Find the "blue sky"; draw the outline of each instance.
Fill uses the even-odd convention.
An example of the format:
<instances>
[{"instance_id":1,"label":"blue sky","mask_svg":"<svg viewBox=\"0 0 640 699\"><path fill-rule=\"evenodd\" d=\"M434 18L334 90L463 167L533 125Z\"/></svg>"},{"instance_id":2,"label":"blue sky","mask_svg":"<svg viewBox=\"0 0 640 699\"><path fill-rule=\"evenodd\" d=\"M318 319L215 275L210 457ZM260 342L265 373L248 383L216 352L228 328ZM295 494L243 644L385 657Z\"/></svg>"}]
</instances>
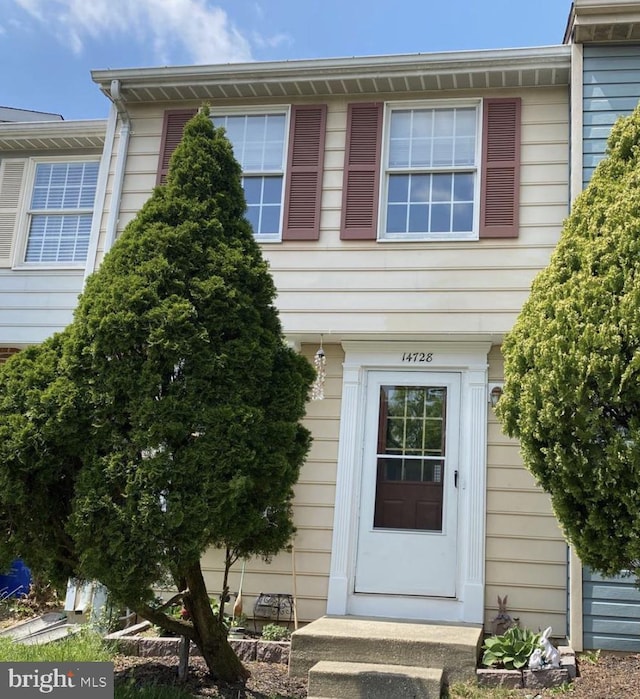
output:
<instances>
[{"instance_id":1,"label":"blue sky","mask_svg":"<svg viewBox=\"0 0 640 699\"><path fill-rule=\"evenodd\" d=\"M106 118L109 105L90 78L91 69L297 59L548 45L561 43L572 0L538 0L526 3L513 0L303 0L0 0L0 105L62 114L65 119Z\"/></svg>"}]
</instances>

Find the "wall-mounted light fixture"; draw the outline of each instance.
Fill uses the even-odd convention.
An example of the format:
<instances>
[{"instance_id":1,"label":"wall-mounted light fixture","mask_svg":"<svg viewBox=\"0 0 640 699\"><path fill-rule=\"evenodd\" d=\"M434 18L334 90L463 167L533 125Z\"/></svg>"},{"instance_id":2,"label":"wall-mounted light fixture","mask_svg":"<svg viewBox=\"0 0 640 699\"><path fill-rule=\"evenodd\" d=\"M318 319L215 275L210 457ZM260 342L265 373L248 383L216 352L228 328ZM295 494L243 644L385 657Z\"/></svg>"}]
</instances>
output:
<instances>
[{"instance_id":1,"label":"wall-mounted light fixture","mask_svg":"<svg viewBox=\"0 0 640 699\"><path fill-rule=\"evenodd\" d=\"M488 401L491 405L491 407L495 409L503 393L504 383L500 382L498 383L490 383L488 387Z\"/></svg>"}]
</instances>

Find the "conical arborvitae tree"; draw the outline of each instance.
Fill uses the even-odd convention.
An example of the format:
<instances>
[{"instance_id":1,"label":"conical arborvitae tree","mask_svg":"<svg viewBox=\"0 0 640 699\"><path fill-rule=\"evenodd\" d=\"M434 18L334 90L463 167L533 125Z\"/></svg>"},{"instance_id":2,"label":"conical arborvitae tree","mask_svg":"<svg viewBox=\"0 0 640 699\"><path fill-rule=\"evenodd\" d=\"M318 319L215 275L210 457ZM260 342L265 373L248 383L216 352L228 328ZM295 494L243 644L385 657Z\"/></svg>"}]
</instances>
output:
<instances>
[{"instance_id":1,"label":"conical arborvitae tree","mask_svg":"<svg viewBox=\"0 0 640 699\"><path fill-rule=\"evenodd\" d=\"M60 364L81 405L85 444L72 446L80 453L81 466L75 474L69 518L63 525L75 544L81 577L101 580L115 598L155 623L195 641L213 675L232 682L248 675L226 640L226 628L211 609L200 564L201 556L210 545L224 549L228 561L251 555L269 556L289 544L293 531L291 508L293 488L310 444L310 434L300 423L314 372L308 361L286 346L274 302L275 286L244 214L246 206L241 185L241 171L223 131L215 129L205 109L187 124L182 142L172 157L167 184L158 188L123 233L87 285L63 343ZM153 586L168 572L181 593L190 620L178 622L150 605Z\"/></svg>"},{"instance_id":2,"label":"conical arborvitae tree","mask_svg":"<svg viewBox=\"0 0 640 699\"><path fill-rule=\"evenodd\" d=\"M508 435L519 437L524 463L551 497L553 507L567 537L584 563L607 575L630 569L637 577L640 570L640 113L638 109L629 117L619 120L610 134L607 156L598 166L587 189L577 198L549 266L535 279L530 296L504 345L506 389L498 405L498 414Z\"/></svg>"}]
</instances>

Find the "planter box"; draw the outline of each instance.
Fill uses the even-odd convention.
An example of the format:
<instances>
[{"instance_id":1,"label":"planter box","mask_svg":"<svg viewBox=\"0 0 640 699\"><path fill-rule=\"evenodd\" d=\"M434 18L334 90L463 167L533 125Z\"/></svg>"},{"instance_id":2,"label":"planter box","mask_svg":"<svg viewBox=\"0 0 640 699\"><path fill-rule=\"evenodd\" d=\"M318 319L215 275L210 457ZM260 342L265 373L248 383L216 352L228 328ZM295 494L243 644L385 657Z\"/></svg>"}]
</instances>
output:
<instances>
[{"instance_id":1,"label":"planter box","mask_svg":"<svg viewBox=\"0 0 640 699\"><path fill-rule=\"evenodd\" d=\"M540 689L562 685L572 681L576 676L575 652L569 647L565 646L558 648L561 655L561 668L545 668L537 670L531 670L527 668L521 670L512 670L488 668L481 668L477 670L476 675L478 684L487 687L521 688Z\"/></svg>"},{"instance_id":2,"label":"planter box","mask_svg":"<svg viewBox=\"0 0 640 699\"><path fill-rule=\"evenodd\" d=\"M570 682L570 677L567 668L551 668L532 670L527 669L522 672L518 670L513 670L482 668L477 670L477 681L480 686L489 687L520 688L526 688L537 689L553 687Z\"/></svg>"}]
</instances>

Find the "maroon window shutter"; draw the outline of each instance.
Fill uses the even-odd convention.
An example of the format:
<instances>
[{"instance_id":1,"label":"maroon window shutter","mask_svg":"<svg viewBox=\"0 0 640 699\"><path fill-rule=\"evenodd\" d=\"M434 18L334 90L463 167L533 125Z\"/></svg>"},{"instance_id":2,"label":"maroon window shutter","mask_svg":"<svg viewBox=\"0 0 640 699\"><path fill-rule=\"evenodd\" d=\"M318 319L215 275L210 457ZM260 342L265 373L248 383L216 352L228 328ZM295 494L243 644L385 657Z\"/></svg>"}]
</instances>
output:
<instances>
[{"instance_id":1,"label":"maroon window shutter","mask_svg":"<svg viewBox=\"0 0 640 699\"><path fill-rule=\"evenodd\" d=\"M355 103L349 105L348 109L341 226L341 240L375 240L377 236L377 223L381 152L383 103Z\"/></svg>"},{"instance_id":2,"label":"maroon window shutter","mask_svg":"<svg viewBox=\"0 0 640 699\"><path fill-rule=\"evenodd\" d=\"M283 230L282 240L315 240L319 239L320 217L327 109L326 105L292 106L291 125L288 152L286 177Z\"/></svg>"},{"instance_id":3,"label":"maroon window shutter","mask_svg":"<svg viewBox=\"0 0 640 699\"><path fill-rule=\"evenodd\" d=\"M480 220L480 238L507 238L518 237L519 229L520 143L521 121L521 98L492 98L484 100Z\"/></svg>"},{"instance_id":4,"label":"maroon window shutter","mask_svg":"<svg viewBox=\"0 0 640 699\"><path fill-rule=\"evenodd\" d=\"M196 113L195 109L187 110L165 110L161 141L160 152L156 184L162 184L166 181L166 177L168 172L170 158L182 138L184 127L186 124Z\"/></svg>"}]
</instances>

